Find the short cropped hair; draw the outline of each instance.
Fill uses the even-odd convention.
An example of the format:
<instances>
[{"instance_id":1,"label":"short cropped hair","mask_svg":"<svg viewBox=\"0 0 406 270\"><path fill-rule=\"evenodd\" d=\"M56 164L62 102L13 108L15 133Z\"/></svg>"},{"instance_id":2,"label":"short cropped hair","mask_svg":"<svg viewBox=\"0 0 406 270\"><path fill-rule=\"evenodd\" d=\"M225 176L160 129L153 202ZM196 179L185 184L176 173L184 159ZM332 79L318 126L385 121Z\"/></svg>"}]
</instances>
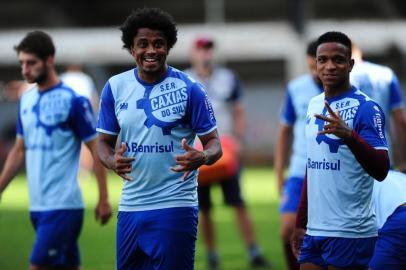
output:
<instances>
[{"instance_id":1,"label":"short cropped hair","mask_svg":"<svg viewBox=\"0 0 406 270\"><path fill-rule=\"evenodd\" d=\"M346 47L347 47L350 57L352 53L352 43L349 37L345 34L341 32L331 31L332 32L327 32L323 34L318 38L317 43L317 47L323 43L334 42L344 45Z\"/></svg>"},{"instance_id":2,"label":"short cropped hair","mask_svg":"<svg viewBox=\"0 0 406 270\"><path fill-rule=\"evenodd\" d=\"M158 8L142 8L134 11L129 15L119 29L122 31L122 36L121 38L124 44L122 47L130 51L133 44L133 40L137 33L140 28L149 28L149 29L162 31L166 39L168 45L168 49L171 49L177 41L177 31L176 24L172 16L168 13Z\"/></svg>"},{"instance_id":3,"label":"short cropped hair","mask_svg":"<svg viewBox=\"0 0 406 270\"><path fill-rule=\"evenodd\" d=\"M51 37L46 33L42 31L33 31L28 33L22 40L19 44L14 46L14 50L18 53L21 52L32 53L45 61L49 56L55 56L55 47Z\"/></svg>"},{"instance_id":4,"label":"short cropped hair","mask_svg":"<svg viewBox=\"0 0 406 270\"><path fill-rule=\"evenodd\" d=\"M307 46L306 50L306 54L309 56L317 57L316 56L317 48L318 46L317 39L310 41Z\"/></svg>"}]
</instances>

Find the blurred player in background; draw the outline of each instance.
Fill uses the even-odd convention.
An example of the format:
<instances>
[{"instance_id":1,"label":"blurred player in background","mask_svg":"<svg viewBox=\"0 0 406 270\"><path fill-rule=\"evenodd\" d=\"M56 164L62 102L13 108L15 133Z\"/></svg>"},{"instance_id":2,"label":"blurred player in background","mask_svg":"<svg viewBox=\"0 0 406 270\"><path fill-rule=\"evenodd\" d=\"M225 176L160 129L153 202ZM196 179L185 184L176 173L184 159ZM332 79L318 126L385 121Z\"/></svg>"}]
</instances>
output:
<instances>
[{"instance_id":1,"label":"blurred player in background","mask_svg":"<svg viewBox=\"0 0 406 270\"><path fill-rule=\"evenodd\" d=\"M306 156L306 141L304 135L306 120L307 107L311 98L323 92L321 82L317 76L316 63L317 40L309 43L306 51L307 55L306 57L309 70L308 74L299 77L289 82L288 84L278 132L274 157L275 157L274 165L277 178L278 190L282 197L280 209L282 221L281 230L281 235L287 263L290 270L299 269L299 265L290 247L290 240L295 225L297 208L299 203L307 161ZM292 153L290 159L288 176L285 181L284 168L286 158L291 151L290 146L293 139Z\"/></svg>"},{"instance_id":2,"label":"blurred player in background","mask_svg":"<svg viewBox=\"0 0 406 270\"><path fill-rule=\"evenodd\" d=\"M374 180L383 181L389 170L389 159L385 137L385 117L379 106L361 91L351 85L349 78L354 62L351 58L351 41L345 34L338 32L327 32L319 37L316 57L318 76L323 83L324 93L312 98L309 104L306 120L307 170L302 198L299 208L297 222L293 240L296 250L300 247L300 257L301 269L311 270L326 269L366 269L373 254L377 234L376 219L373 207L372 196ZM299 245L301 228L307 228L302 244ZM308 221L303 217L308 215Z\"/></svg>"},{"instance_id":3,"label":"blurred player in background","mask_svg":"<svg viewBox=\"0 0 406 270\"><path fill-rule=\"evenodd\" d=\"M235 143L233 147L237 152L239 167L231 177L219 180L226 204L230 205L234 208L236 216L236 220L247 247L250 258L250 263L252 267L259 267L268 266L269 264L262 255L257 245L254 230L242 197L240 185L241 161L240 161L242 145L245 133L245 113L241 98L242 93L239 80L235 74L230 70L216 65L214 59L214 40L208 37L199 37L194 42L192 50L191 61L192 67L186 71L190 76L201 83L204 87L209 97L212 102L216 117L219 134L222 139L231 138ZM214 226L211 214L211 209L212 205L210 196L211 184L199 185L198 190L201 225L204 242L208 251L208 262L210 269L214 269L218 268L219 262L218 255L216 250Z\"/></svg>"},{"instance_id":4,"label":"blurred player in background","mask_svg":"<svg viewBox=\"0 0 406 270\"><path fill-rule=\"evenodd\" d=\"M399 170L406 172L406 122L403 98L402 93L398 79L394 72L388 67L372 63L367 61L363 61L362 56L362 51L354 42L352 45L352 57L355 62L350 78L351 84L360 89L380 105L385 115L386 125L385 133L388 144L390 156L393 159L393 151L392 144L390 143L391 119L393 120L393 131L395 131L394 138L398 142L400 159L398 163ZM392 164L395 162L392 159Z\"/></svg>"},{"instance_id":5,"label":"blurred player in background","mask_svg":"<svg viewBox=\"0 0 406 270\"><path fill-rule=\"evenodd\" d=\"M93 110L96 112L98 111L99 100L99 96L94 82L92 78L83 71L80 65L71 64L67 66L66 71L60 75L61 80L69 86L76 92L80 95L88 98L92 105ZM98 162L94 163L92 156L92 153L85 147L81 148L80 160L81 172L88 172L93 169L97 177L101 177L107 173L104 172L105 168Z\"/></svg>"},{"instance_id":6,"label":"blurred player in background","mask_svg":"<svg viewBox=\"0 0 406 270\"><path fill-rule=\"evenodd\" d=\"M33 88L25 92L20 101L17 128L17 137L14 145L8 156L0 177L0 195L16 175L25 158L30 199L30 214L32 223L36 233L36 237L30 260L30 270L51 269L80 269L80 261L78 241L83 221L83 202L77 178L80 148L82 140L92 153L96 153L96 139L95 120L90 103L86 98L77 95L71 88L60 81L55 69L55 48L49 35L40 31L35 31L27 34L24 38L15 48L20 63L22 75L28 82L38 84ZM108 199L106 177L98 178L99 200L96 209L96 219L100 220L101 224L105 224L111 216L111 209Z\"/></svg>"},{"instance_id":7,"label":"blurred player in background","mask_svg":"<svg viewBox=\"0 0 406 270\"><path fill-rule=\"evenodd\" d=\"M202 165L215 163L221 156L221 146L211 105L206 93L199 84L192 80L184 73L167 65L166 60L169 52L177 40L177 29L172 17L160 9L145 8L137 10L130 15L121 26L123 47L129 51L134 59L137 67L110 78L102 91L98 129L100 133L99 148L99 156L106 167L113 170L125 180L119 207L117 230L117 269L163 269L167 270L194 269L195 242L197 235L198 213L197 182L197 169ZM192 147L197 134L204 149L200 152ZM119 149L115 149L119 133L122 144Z\"/></svg>"}]
</instances>

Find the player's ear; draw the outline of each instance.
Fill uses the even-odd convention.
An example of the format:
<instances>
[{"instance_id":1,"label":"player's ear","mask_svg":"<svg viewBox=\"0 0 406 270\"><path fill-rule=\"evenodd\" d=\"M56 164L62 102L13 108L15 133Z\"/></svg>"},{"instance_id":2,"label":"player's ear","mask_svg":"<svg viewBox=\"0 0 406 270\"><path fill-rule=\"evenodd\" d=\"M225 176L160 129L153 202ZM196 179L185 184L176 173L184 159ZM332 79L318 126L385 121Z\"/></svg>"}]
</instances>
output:
<instances>
[{"instance_id":1,"label":"player's ear","mask_svg":"<svg viewBox=\"0 0 406 270\"><path fill-rule=\"evenodd\" d=\"M53 55L49 55L51 56L48 56L46 60L46 64L49 66L53 66L55 63L55 59Z\"/></svg>"},{"instance_id":2,"label":"player's ear","mask_svg":"<svg viewBox=\"0 0 406 270\"><path fill-rule=\"evenodd\" d=\"M350 71L352 71L354 64L354 59L350 59L350 63L349 61L350 67Z\"/></svg>"},{"instance_id":3,"label":"player's ear","mask_svg":"<svg viewBox=\"0 0 406 270\"><path fill-rule=\"evenodd\" d=\"M132 56L133 55L134 57L135 53L134 46L133 44L130 48L130 52Z\"/></svg>"}]
</instances>

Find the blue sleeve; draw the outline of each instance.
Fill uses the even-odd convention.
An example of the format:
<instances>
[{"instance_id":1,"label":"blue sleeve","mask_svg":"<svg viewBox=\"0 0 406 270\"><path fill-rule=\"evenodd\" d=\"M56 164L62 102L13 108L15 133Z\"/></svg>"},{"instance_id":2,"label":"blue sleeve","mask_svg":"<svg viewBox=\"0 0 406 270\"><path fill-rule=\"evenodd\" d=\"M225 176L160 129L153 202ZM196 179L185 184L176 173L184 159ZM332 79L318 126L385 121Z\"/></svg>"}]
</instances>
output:
<instances>
[{"instance_id":1,"label":"blue sleeve","mask_svg":"<svg viewBox=\"0 0 406 270\"><path fill-rule=\"evenodd\" d=\"M367 101L360 106L356 116L354 120L354 129L368 144L377 149L387 149L387 144L385 136L385 117L383 112L381 108L376 103L371 101Z\"/></svg>"},{"instance_id":2,"label":"blue sleeve","mask_svg":"<svg viewBox=\"0 0 406 270\"><path fill-rule=\"evenodd\" d=\"M192 130L198 135L203 135L208 133L212 131L216 128L216 121L214 115L213 109L211 103L208 98L207 93L203 89L201 85L197 83L194 83L191 88L187 111L188 116Z\"/></svg>"},{"instance_id":3,"label":"blue sleeve","mask_svg":"<svg viewBox=\"0 0 406 270\"><path fill-rule=\"evenodd\" d=\"M282 110L280 121L280 122L285 124L292 125L295 123L296 119L296 114L295 109L293 105L293 103L290 92L287 89L284 104Z\"/></svg>"},{"instance_id":4,"label":"blue sleeve","mask_svg":"<svg viewBox=\"0 0 406 270\"><path fill-rule=\"evenodd\" d=\"M19 102L18 107L18 115L16 127L16 132L17 136L23 137L22 136L24 135L21 119L21 115L20 108L21 104Z\"/></svg>"},{"instance_id":5,"label":"blue sleeve","mask_svg":"<svg viewBox=\"0 0 406 270\"><path fill-rule=\"evenodd\" d=\"M75 96L72 101L72 105L69 117L70 126L75 134L82 140L85 142L89 141L95 138L97 135L95 128L96 128L96 122L92 107L89 101L86 97L82 96Z\"/></svg>"},{"instance_id":6,"label":"blue sleeve","mask_svg":"<svg viewBox=\"0 0 406 270\"><path fill-rule=\"evenodd\" d=\"M111 89L110 83L107 82L102 91L100 102L99 111L99 115L97 131L111 135L115 135L119 134L121 128L118 123L115 112L115 101Z\"/></svg>"},{"instance_id":7,"label":"blue sleeve","mask_svg":"<svg viewBox=\"0 0 406 270\"><path fill-rule=\"evenodd\" d=\"M400 85L398 79L394 73L390 86L390 109L393 110L398 108L402 106L403 104L403 99L402 97Z\"/></svg>"},{"instance_id":8,"label":"blue sleeve","mask_svg":"<svg viewBox=\"0 0 406 270\"><path fill-rule=\"evenodd\" d=\"M229 101L235 102L240 100L242 96L242 90L240 81L236 75L234 75L234 85L231 96L230 95Z\"/></svg>"}]
</instances>

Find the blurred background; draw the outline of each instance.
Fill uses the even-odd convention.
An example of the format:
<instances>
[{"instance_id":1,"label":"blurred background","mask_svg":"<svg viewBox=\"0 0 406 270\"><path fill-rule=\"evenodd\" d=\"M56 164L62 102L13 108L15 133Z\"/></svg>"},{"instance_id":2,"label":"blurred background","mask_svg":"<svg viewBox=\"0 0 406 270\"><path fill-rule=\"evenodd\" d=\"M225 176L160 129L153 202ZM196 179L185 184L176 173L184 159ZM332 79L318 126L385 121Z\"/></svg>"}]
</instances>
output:
<instances>
[{"instance_id":1,"label":"blurred background","mask_svg":"<svg viewBox=\"0 0 406 270\"><path fill-rule=\"evenodd\" d=\"M16 117L16 102L22 87L18 64L13 45L17 44L28 30L41 29L49 32L56 42L58 67L61 72L70 64L79 64L94 80L99 92L110 76L130 68L134 65L132 59L122 47L118 27L131 10L143 6L160 7L173 15L179 26L179 41L170 53L169 64L181 69L189 67L189 55L192 42L198 35L208 35L216 39L218 61L235 70L242 80L248 119L248 128L246 140L246 163L263 165L271 164L278 116L286 82L293 77L306 72L304 57L306 42L329 30L339 30L345 32L362 48L366 59L393 67L405 87L406 59L406 2L399 0L250 0L178 0L174 1L156 0L140 0L136 1L122 0L113 1L101 0L74 1L28 0L2 0L0 11L0 126L0 163L4 158L14 137L14 128Z\"/></svg>"}]
</instances>

